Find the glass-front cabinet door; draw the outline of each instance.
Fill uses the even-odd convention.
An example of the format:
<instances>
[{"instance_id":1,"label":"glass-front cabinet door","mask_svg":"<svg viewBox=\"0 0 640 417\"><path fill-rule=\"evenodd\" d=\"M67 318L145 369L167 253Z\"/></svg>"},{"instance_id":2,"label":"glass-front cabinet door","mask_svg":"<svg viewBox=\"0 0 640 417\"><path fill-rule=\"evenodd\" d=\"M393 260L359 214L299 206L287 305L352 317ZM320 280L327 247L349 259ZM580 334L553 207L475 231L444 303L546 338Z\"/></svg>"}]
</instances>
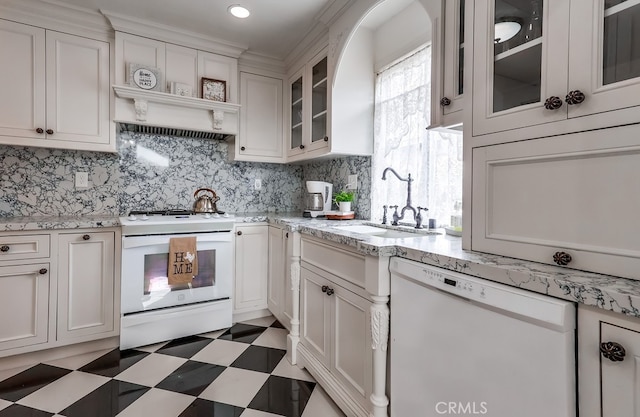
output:
<instances>
[{"instance_id":1,"label":"glass-front cabinet door","mask_svg":"<svg viewBox=\"0 0 640 417\"><path fill-rule=\"evenodd\" d=\"M290 81L290 95L291 103L289 131L289 155L295 155L304 152L303 138L304 126L303 122L305 109L303 106L304 102L303 97L303 79L302 70L301 72L292 77Z\"/></svg>"},{"instance_id":2,"label":"glass-front cabinet door","mask_svg":"<svg viewBox=\"0 0 640 417\"><path fill-rule=\"evenodd\" d=\"M317 149L326 146L329 139L327 134L328 98L327 55L322 55L310 63L311 71L311 126L310 149Z\"/></svg>"},{"instance_id":3,"label":"glass-front cabinet door","mask_svg":"<svg viewBox=\"0 0 640 417\"><path fill-rule=\"evenodd\" d=\"M445 15L444 56L443 94L439 101L438 105L442 108L442 115L450 115L463 109L464 75L464 63L465 39L464 35L465 17L465 0L454 0L449 2L443 2ZM462 117L460 114L457 118L449 117L442 122L445 126L462 122Z\"/></svg>"},{"instance_id":4,"label":"glass-front cabinet door","mask_svg":"<svg viewBox=\"0 0 640 417\"><path fill-rule=\"evenodd\" d=\"M580 100L584 97L583 102L569 106L569 117L574 117L637 106L640 105L640 0L573 0L571 14L570 67L569 90L582 92L576 97Z\"/></svg>"},{"instance_id":5,"label":"glass-front cabinet door","mask_svg":"<svg viewBox=\"0 0 640 417\"><path fill-rule=\"evenodd\" d=\"M479 0L475 7L475 18L474 55L479 57L474 66L474 104L473 135L479 135L541 124L566 118L560 97L564 97L567 87L568 58L567 53L569 33L569 0Z\"/></svg>"}]
</instances>

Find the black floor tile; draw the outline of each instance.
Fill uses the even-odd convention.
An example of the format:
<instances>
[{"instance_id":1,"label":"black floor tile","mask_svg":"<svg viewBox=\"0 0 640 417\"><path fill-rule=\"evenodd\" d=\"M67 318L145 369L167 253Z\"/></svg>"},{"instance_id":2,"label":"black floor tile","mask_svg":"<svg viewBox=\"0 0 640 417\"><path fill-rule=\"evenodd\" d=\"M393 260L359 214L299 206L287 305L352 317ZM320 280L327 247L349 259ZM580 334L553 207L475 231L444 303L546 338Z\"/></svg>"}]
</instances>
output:
<instances>
[{"instance_id":1,"label":"black floor tile","mask_svg":"<svg viewBox=\"0 0 640 417\"><path fill-rule=\"evenodd\" d=\"M276 321L269 326L270 327L285 329L285 326L281 324L277 319Z\"/></svg>"},{"instance_id":2,"label":"black floor tile","mask_svg":"<svg viewBox=\"0 0 640 417\"><path fill-rule=\"evenodd\" d=\"M230 405L198 398L188 407L181 413L179 417L239 417L245 409L243 408L237 407Z\"/></svg>"},{"instance_id":3,"label":"black floor tile","mask_svg":"<svg viewBox=\"0 0 640 417\"><path fill-rule=\"evenodd\" d=\"M67 417L114 417L140 397L151 388L123 381L111 380L65 409L60 414Z\"/></svg>"},{"instance_id":4,"label":"black floor tile","mask_svg":"<svg viewBox=\"0 0 640 417\"><path fill-rule=\"evenodd\" d=\"M288 417L300 417L305 409L316 383L275 376L271 375L267 380L251 402L249 408Z\"/></svg>"},{"instance_id":5,"label":"black floor tile","mask_svg":"<svg viewBox=\"0 0 640 417\"><path fill-rule=\"evenodd\" d=\"M238 342L251 343L256 339L264 332L266 328L264 327L250 325L246 324L238 323L234 325L222 335L218 339L230 340Z\"/></svg>"},{"instance_id":6,"label":"black floor tile","mask_svg":"<svg viewBox=\"0 0 640 417\"><path fill-rule=\"evenodd\" d=\"M233 367L240 368L260 372L271 373L286 354L286 351L278 349L259 346L251 345L230 365Z\"/></svg>"},{"instance_id":7,"label":"black floor tile","mask_svg":"<svg viewBox=\"0 0 640 417\"><path fill-rule=\"evenodd\" d=\"M54 415L51 413L31 408L16 404L12 404L12 405L0 411L0 417L50 417Z\"/></svg>"},{"instance_id":8,"label":"black floor tile","mask_svg":"<svg viewBox=\"0 0 640 417\"><path fill-rule=\"evenodd\" d=\"M187 361L163 380L155 387L190 395L197 396L223 372L227 368L223 366L193 361Z\"/></svg>"},{"instance_id":9,"label":"black floor tile","mask_svg":"<svg viewBox=\"0 0 640 417\"><path fill-rule=\"evenodd\" d=\"M121 351L118 349L114 349L101 357L80 368L79 370L85 372L96 374L107 377L114 377L148 355L149 353L136 350L129 350Z\"/></svg>"},{"instance_id":10,"label":"black floor tile","mask_svg":"<svg viewBox=\"0 0 640 417\"><path fill-rule=\"evenodd\" d=\"M178 339L175 339L156 351L158 353L185 358L190 358L202 349L214 339L197 336L190 336Z\"/></svg>"},{"instance_id":11,"label":"black floor tile","mask_svg":"<svg viewBox=\"0 0 640 417\"><path fill-rule=\"evenodd\" d=\"M49 365L42 364L38 364L5 380L0 382L0 398L9 401L15 402L71 372L71 370L61 368Z\"/></svg>"}]
</instances>

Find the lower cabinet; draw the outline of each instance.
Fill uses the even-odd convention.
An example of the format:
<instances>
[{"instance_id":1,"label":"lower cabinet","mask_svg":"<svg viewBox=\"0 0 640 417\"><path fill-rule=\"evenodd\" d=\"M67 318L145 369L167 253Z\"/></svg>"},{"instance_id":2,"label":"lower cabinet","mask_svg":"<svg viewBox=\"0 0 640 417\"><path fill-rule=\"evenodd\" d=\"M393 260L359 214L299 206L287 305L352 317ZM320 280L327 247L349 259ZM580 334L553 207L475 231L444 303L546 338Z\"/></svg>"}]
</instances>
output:
<instances>
[{"instance_id":1,"label":"lower cabinet","mask_svg":"<svg viewBox=\"0 0 640 417\"><path fill-rule=\"evenodd\" d=\"M271 312L278 320L282 324L290 331L294 308L291 278L291 272L292 256L299 256L300 236L298 232L290 232L279 227L269 225L269 261L268 284L268 308Z\"/></svg>"},{"instance_id":2,"label":"lower cabinet","mask_svg":"<svg viewBox=\"0 0 640 417\"><path fill-rule=\"evenodd\" d=\"M116 336L119 330L119 274L120 230L114 229L87 229L73 232L55 231L35 235L27 233L0 233L0 316L6 319L0 327L0 357Z\"/></svg>"},{"instance_id":3,"label":"lower cabinet","mask_svg":"<svg viewBox=\"0 0 640 417\"><path fill-rule=\"evenodd\" d=\"M640 222L634 221L640 202L640 187L637 181L629 181L635 176L640 165L640 124L567 135L473 148L473 192L471 250L554 264L566 265L572 268L636 279L640 268Z\"/></svg>"},{"instance_id":4,"label":"lower cabinet","mask_svg":"<svg viewBox=\"0 0 640 417\"><path fill-rule=\"evenodd\" d=\"M248 312L267 308L268 255L269 233L267 224L249 224L236 226L235 247L235 274L234 297L234 314Z\"/></svg>"},{"instance_id":5,"label":"lower cabinet","mask_svg":"<svg viewBox=\"0 0 640 417\"><path fill-rule=\"evenodd\" d=\"M58 278L58 305L66 307L59 310L57 318L57 336L59 340L71 339L98 333L114 331L114 289L115 285L114 264L114 255L115 237L113 232L80 233L60 234L58 239L59 249Z\"/></svg>"},{"instance_id":6,"label":"lower cabinet","mask_svg":"<svg viewBox=\"0 0 640 417\"><path fill-rule=\"evenodd\" d=\"M578 366L579 412L580 417L625 417L640 416L640 405L638 401L640 390L640 319L628 317L621 314L579 304L578 313Z\"/></svg>"}]
</instances>

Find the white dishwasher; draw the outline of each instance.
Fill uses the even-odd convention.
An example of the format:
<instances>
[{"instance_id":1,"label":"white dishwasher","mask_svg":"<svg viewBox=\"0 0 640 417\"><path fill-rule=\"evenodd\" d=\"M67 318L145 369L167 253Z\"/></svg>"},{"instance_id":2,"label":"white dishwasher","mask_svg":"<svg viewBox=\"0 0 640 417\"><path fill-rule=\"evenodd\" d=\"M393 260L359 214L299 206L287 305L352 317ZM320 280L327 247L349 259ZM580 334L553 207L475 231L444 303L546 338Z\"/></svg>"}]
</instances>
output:
<instances>
[{"instance_id":1,"label":"white dishwasher","mask_svg":"<svg viewBox=\"0 0 640 417\"><path fill-rule=\"evenodd\" d=\"M482 415L492 417L576 417L575 336L576 311L573 303L503 285L436 267L394 257L391 261L391 294L390 393L391 417L426 417L444 415Z\"/></svg>"}]
</instances>

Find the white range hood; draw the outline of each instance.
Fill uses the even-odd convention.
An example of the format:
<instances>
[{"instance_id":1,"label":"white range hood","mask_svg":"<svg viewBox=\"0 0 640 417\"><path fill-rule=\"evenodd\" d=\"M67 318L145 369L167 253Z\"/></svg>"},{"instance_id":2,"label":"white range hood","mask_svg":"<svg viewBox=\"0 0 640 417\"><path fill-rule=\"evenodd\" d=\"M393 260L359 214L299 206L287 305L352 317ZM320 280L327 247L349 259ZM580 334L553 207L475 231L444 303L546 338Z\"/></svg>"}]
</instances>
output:
<instances>
[{"instance_id":1,"label":"white range hood","mask_svg":"<svg viewBox=\"0 0 640 417\"><path fill-rule=\"evenodd\" d=\"M113 87L116 96L114 121L118 124L121 130L209 139L230 139L235 137L239 130L239 115L240 105L224 102L220 102L153 91L144 90L127 86L114 86Z\"/></svg>"}]
</instances>

